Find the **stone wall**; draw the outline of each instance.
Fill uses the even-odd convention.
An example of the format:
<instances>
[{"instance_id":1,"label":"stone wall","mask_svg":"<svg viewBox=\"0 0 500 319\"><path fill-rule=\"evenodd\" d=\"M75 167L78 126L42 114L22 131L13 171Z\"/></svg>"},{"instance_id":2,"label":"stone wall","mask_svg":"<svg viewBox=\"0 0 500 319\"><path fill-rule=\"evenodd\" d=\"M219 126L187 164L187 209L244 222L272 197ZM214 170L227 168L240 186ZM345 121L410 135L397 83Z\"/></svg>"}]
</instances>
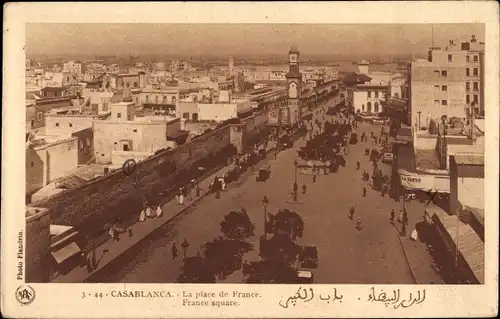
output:
<instances>
[{"instance_id":1,"label":"stone wall","mask_svg":"<svg viewBox=\"0 0 500 319\"><path fill-rule=\"evenodd\" d=\"M134 205L138 205L153 192L164 189L175 183L176 170L189 169L196 161L222 150L230 144L230 127L225 127L201 136L189 143L172 150L166 151L151 157L137 164L134 173L126 176L121 169L112 172L108 175L97 178L79 187L65 191L36 203L36 206L47 208L50 214L52 223L71 226L82 226L110 219L110 215L120 215L124 209L137 209Z\"/></svg>"},{"instance_id":2,"label":"stone wall","mask_svg":"<svg viewBox=\"0 0 500 319\"><path fill-rule=\"evenodd\" d=\"M49 215L45 211L26 217L26 235L24 236L26 240L25 254L26 258L26 265L25 274L26 282L48 282L50 270L49 267L46 267L48 259L50 255L50 220Z\"/></svg>"}]
</instances>

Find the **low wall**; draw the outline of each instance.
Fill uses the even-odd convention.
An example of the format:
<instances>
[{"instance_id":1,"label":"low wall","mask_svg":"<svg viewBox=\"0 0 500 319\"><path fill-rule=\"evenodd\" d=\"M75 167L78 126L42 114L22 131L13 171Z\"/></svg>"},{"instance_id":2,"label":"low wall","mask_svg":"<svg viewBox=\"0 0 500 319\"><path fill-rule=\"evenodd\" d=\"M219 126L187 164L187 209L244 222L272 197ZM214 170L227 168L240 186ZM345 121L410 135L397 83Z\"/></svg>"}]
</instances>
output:
<instances>
[{"instance_id":1,"label":"low wall","mask_svg":"<svg viewBox=\"0 0 500 319\"><path fill-rule=\"evenodd\" d=\"M52 223L61 225L78 226L95 223L102 219L109 220L109 215L119 215L119 209L133 209L133 206L139 205L153 190L164 189L175 183L176 169L188 169L197 161L226 148L230 143L230 127L225 127L200 136L190 143L172 150L166 151L151 157L137 164L134 173L128 176L120 169L112 172L108 175L97 178L81 186L65 191L36 203L36 206L48 208Z\"/></svg>"},{"instance_id":2,"label":"low wall","mask_svg":"<svg viewBox=\"0 0 500 319\"><path fill-rule=\"evenodd\" d=\"M153 155L152 153L144 152L121 151L112 151L111 155L112 161L112 165L123 165L124 162L129 159L133 159L137 162L143 161L147 159L148 157Z\"/></svg>"}]
</instances>

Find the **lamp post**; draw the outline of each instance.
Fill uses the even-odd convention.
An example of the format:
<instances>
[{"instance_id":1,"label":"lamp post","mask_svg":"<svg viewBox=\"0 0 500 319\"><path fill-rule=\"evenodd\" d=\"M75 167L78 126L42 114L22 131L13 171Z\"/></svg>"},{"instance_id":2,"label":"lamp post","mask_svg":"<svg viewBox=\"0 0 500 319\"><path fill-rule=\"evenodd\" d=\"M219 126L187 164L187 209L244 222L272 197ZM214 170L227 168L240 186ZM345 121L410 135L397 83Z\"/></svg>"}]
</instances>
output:
<instances>
[{"instance_id":1,"label":"lamp post","mask_svg":"<svg viewBox=\"0 0 500 319\"><path fill-rule=\"evenodd\" d=\"M294 192L294 201L297 201L298 191L297 176L297 172L298 162L296 159L294 162L294 184L293 188Z\"/></svg>"},{"instance_id":2,"label":"lamp post","mask_svg":"<svg viewBox=\"0 0 500 319\"><path fill-rule=\"evenodd\" d=\"M421 126L421 111L416 112L418 113L418 130L420 130Z\"/></svg>"},{"instance_id":3,"label":"lamp post","mask_svg":"<svg viewBox=\"0 0 500 319\"><path fill-rule=\"evenodd\" d=\"M196 196L199 197L200 195L200 189L199 185L200 177L199 175L196 182ZM200 173L205 170L205 168L200 166L197 169Z\"/></svg>"},{"instance_id":4,"label":"lamp post","mask_svg":"<svg viewBox=\"0 0 500 319\"><path fill-rule=\"evenodd\" d=\"M262 200L262 204L264 208L264 233L263 237L266 238L266 234L267 234L266 230L267 222L267 206L269 202L269 201L267 197L268 196L264 196Z\"/></svg>"}]
</instances>

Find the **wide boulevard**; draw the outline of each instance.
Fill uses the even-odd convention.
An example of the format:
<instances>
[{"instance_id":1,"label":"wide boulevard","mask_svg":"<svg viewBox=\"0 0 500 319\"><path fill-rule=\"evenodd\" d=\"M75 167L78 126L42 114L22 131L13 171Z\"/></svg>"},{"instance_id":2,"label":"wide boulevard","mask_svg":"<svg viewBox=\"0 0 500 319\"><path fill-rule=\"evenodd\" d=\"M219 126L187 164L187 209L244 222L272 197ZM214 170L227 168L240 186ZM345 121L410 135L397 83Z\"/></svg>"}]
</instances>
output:
<instances>
[{"instance_id":1,"label":"wide boulevard","mask_svg":"<svg viewBox=\"0 0 500 319\"><path fill-rule=\"evenodd\" d=\"M362 172L365 168L371 175L372 170L369 157L364 155L365 147L371 147L371 141L348 146L347 162L346 167L340 167L337 173L320 174L314 184L312 176L299 170L297 176L299 188L307 184L307 194L299 192L298 203L293 203L291 193L294 181L294 161L304 162L298 158L297 151L305 142L302 138L296 142L293 148L280 152L276 158L271 154L252 171L247 173L238 181L229 185L227 191L222 193L220 200L210 195L201 200L161 230L151 239L133 252L133 258L121 265L112 278L106 278L111 282L143 282L148 283L175 282L182 264L182 258L171 259L171 246L174 241L182 252L180 245L185 237L190 245L187 255L196 255L202 245L221 235L220 223L227 212L245 208L255 225L255 236L249 238L257 251L259 239L263 231L263 214L262 197L267 196L269 200L268 211L273 212L282 208L294 210L302 216L305 226L304 235L297 243L304 245L315 245L318 250L319 267L313 271L316 283L373 284L410 284L414 283L395 227L388 222L391 209L399 212L400 204L372 189L362 179ZM361 122L356 130L359 136L362 132L380 134L380 126ZM272 168L271 177L265 182L256 182L257 169L268 165ZM230 283L242 282L241 272L236 272L224 281ZM364 226L360 232L354 227L357 216L362 219ZM257 252L250 252L244 258L248 260L256 260ZM379 163L384 172L390 175L390 165ZM347 218L352 205L355 209L354 221ZM324 114L314 114L313 122L317 119L323 120ZM367 187L367 197L361 197L363 187ZM361 170L356 170L356 161L361 162ZM332 106L334 102L330 100L324 104ZM333 116L326 116L326 120L333 120Z\"/></svg>"}]
</instances>

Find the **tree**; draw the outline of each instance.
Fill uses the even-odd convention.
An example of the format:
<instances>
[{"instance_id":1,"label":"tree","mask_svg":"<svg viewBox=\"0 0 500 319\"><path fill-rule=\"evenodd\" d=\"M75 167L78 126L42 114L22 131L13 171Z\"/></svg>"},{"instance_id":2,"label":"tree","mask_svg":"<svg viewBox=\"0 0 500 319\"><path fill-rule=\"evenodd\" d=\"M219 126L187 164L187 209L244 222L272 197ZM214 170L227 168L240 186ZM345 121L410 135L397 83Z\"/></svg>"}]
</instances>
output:
<instances>
[{"instance_id":1,"label":"tree","mask_svg":"<svg viewBox=\"0 0 500 319\"><path fill-rule=\"evenodd\" d=\"M204 247L205 248L204 255L206 262L210 268L219 279L224 279L236 270L241 268L243 254L253 250L253 246L249 243L244 241L228 239L222 237L218 237L212 241L205 244Z\"/></svg>"},{"instance_id":2,"label":"tree","mask_svg":"<svg viewBox=\"0 0 500 319\"><path fill-rule=\"evenodd\" d=\"M270 232L276 235L280 235L287 236L293 240L295 240L298 236L300 239L303 235L304 227L304 223L301 217L297 212L291 211L287 209L283 209L274 215L269 213L269 228Z\"/></svg>"},{"instance_id":3,"label":"tree","mask_svg":"<svg viewBox=\"0 0 500 319\"><path fill-rule=\"evenodd\" d=\"M253 262L243 265L242 272L244 276L244 282L247 283L279 283L277 284L293 283L297 282L297 270L289 265L288 263L272 260L260 260L262 261Z\"/></svg>"},{"instance_id":4,"label":"tree","mask_svg":"<svg viewBox=\"0 0 500 319\"><path fill-rule=\"evenodd\" d=\"M220 223L221 227L221 231L227 239L231 239L238 240L242 240L254 235L255 225L251 222L250 218L245 210L241 208L241 211L231 211L227 214L225 216L222 222Z\"/></svg>"},{"instance_id":5,"label":"tree","mask_svg":"<svg viewBox=\"0 0 500 319\"><path fill-rule=\"evenodd\" d=\"M183 264L181 268L181 272L178 278L178 283L216 283L214 272L210 266L203 258L199 256L189 257L185 258Z\"/></svg>"},{"instance_id":6,"label":"tree","mask_svg":"<svg viewBox=\"0 0 500 319\"><path fill-rule=\"evenodd\" d=\"M300 251L300 246L295 243L288 235L279 234L275 234L269 239L262 239L260 253L261 257L264 259L276 262L282 262L286 263L290 265L295 263L297 259L298 255Z\"/></svg>"}]
</instances>

